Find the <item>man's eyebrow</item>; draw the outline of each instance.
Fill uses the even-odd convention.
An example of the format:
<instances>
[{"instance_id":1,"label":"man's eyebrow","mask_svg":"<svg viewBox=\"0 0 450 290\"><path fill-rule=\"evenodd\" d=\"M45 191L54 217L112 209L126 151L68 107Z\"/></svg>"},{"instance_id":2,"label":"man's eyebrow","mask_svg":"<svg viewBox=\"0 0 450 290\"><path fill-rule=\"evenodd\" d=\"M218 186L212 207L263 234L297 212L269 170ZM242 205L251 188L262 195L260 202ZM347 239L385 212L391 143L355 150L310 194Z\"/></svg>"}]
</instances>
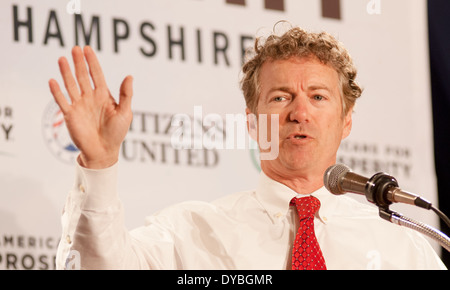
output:
<instances>
[{"instance_id":1,"label":"man's eyebrow","mask_svg":"<svg viewBox=\"0 0 450 290\"><path fill-rule=\"evenodd\" d=\"M308 91L321 90L326 90L330 92L332 92L332 89L328 86L324 84L312 84L314 85L309 85L307 88ZM276 87L272 88L269 90L269 94L278 91L285 92L291 94L295 94L295 93L291 88L284 86L280 86L282 87Z\"/></svg>"},{"instance_id":2,"label":"man's eyebrow","mask_svg":"<svg viewBox=\"0 0 450 290\"><path fill-rule=\"evenodd\" d=\"M291 89L287 87L281 86L283 87L275 87L270 89L269 92L270 93L278 91L280 91L288 93L293 94L293 93L292 89Z\"/></svg>"},{"instance_id":3,"label":"man's eyebrow","mask_svg":"<svg viewBox=\"0 0 450 290\"><path fill-rule=\"evenodd\" d=\"M307 87L307 90L326 90L330 92L332 91L327 85L323 84L314 84L316 85L311 85Z\"/></svg>"}]
</instances>

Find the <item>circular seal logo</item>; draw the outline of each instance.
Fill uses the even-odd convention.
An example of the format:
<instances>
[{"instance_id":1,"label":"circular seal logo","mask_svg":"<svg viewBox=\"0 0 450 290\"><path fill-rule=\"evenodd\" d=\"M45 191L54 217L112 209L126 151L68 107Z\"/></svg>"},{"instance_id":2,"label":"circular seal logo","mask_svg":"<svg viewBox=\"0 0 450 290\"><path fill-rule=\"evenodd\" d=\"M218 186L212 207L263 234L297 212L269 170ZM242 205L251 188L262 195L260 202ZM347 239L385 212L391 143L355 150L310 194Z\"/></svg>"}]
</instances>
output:
<instances>
[{"instance_id":1,"label":"circular seal logo","mask_svg":"<svg viewBox=\"0 0 450 290\"><path fill-rule=\"evenodd\" d=\"M72 141L65 125L65 122L63 114L58 105L52 100L47 106L44 112L43 117L42 123L43 135L45 141L50 151L61 161L72 164L75 160L79 154L79 150Z\"/></svg>"}]
</instances>

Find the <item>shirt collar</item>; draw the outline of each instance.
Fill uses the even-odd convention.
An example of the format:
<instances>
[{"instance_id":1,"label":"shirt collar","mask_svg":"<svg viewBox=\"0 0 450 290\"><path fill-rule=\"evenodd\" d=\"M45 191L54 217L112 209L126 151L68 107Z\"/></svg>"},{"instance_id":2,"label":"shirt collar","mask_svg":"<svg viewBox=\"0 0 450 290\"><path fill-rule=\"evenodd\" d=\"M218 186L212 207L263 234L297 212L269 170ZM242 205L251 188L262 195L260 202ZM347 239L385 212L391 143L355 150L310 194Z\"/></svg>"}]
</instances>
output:
<instances>
[{"instance_id":1,"label":"shirt collar","mask_svg":"<svg viewBox=\"0 0 450 290\"><path fill-rule=\"evenodd\" d=\"M256 191L256 195L261 204L266 211L270 218L274 221L281 216L285 216L289 210L291 200L299 194L287 186L268 177L265 173L261 171L258 184ZM324 223L328 222L335 206L335 199L336 197L328 192L325 187L321 187L320 189L310 194L320 200L321 206L317 214L320 220ZM306 196L308 195L301 195L298 197Z\"/></svg>"}]
</instances>

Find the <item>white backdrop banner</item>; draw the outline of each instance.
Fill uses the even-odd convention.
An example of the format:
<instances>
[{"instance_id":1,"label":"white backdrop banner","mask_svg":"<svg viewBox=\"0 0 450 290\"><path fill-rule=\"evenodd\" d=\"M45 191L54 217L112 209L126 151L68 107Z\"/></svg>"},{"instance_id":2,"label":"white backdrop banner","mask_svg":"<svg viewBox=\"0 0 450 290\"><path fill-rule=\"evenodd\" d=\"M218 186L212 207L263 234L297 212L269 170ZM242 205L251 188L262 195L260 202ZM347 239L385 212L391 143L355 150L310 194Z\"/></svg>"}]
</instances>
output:
<instances>
[{"instance_id":1,"label":"white backdrop banner","mask_svg":"<svg viewBox=\"0 0 450 290\"><path fill-rule=\"evenodd\" d=\"M131 229L142 224L145 216L171 204L188 200L213 200L229 193L254 188L259 172L258 153L248 147L229 149L176 149L170 144L175 128L172 124L173 115L183 114L190 117L200 136L208 131L202 122L206 116L219 116L226 123L226 116L244 116L245 104L238 85L244 49L253 44L254 37L267 35L278 21L284 20L312 31L328 31L344 43L351 53L359 69L359 81L365 89L354 114L353 131L340 150L339 161L348 164L355 172L368 176L382 170L396 177L402 188L416 193L435 203L437 199L434 173L425 0L274 0L270 1L256 0L135 0L131 1L101 0L2 0L0 4L0 38L3 44L0 59L0 220L0 269L54 269L54 258L60 235L60 215L66 197L74 181L74 160L79 152L69 138L63 119L48 89L48 79L55 78L62 84L56 59L61 56L69 57L73 45L91 45L97 52L112 93L117 97L121 80L128 74L134 75L133 123L123 144L120 159L119 191L126 211L126 225ZM406 206L393 208L406 215L432 225L437 225L437 219L429 213ZM224 140L238 136L238 129L233 136L222 134Z\"/></svg>"}]
</instances>

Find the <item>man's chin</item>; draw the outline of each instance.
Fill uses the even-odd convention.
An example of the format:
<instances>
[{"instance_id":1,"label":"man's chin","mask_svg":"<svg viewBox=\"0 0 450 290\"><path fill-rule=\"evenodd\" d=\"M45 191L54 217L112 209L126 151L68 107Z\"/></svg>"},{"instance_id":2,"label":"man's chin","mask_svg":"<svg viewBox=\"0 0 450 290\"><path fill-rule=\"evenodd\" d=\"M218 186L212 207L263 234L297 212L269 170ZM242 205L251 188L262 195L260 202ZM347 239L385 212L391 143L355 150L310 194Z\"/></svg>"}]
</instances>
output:
<instances>
[{"instance_id":1,"label":"man's chin","mask_svg":"<svg viewBox=\"0 0 450 290\"><path fill-rule=\"evenodd\" d=\"M299 158L278 156L275 160L261 160L261 164L262 168L267 167L279 169L276 171L282 171L286 174L293 175L304 172L312 167L315 164L311 164L311 158Z\"/></svg>"}]
</instances>

